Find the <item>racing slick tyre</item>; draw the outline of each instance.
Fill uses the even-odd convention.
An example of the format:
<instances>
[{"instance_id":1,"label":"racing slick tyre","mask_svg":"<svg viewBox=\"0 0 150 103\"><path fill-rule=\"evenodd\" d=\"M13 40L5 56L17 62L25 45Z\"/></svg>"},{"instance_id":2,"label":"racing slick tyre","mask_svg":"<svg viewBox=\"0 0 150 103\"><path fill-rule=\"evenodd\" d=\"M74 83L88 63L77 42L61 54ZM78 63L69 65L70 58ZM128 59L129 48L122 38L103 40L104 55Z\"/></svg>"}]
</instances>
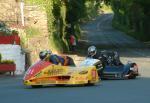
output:
<instances>
[{"instance_id":1,"label":"racing slick tyre","mask_svg":"<svg viewBox=\"0 0 150 103\"><path fill-rule=\"evenodd\" d=\"M133 74L129 76L128 79L136 79L136 75Z\"/></svg>"},{"instance_id":2,"label":"racing slick tyre","mask_svg":"<svg viewBox=\"0 0 150 103\"><path fill-rule=\"evenodd\" d=\"M64 87L66 85L62 84L57 84L54 86L59 87Z\"/></svg>"},{"instance_id":3,"label":"racing slick tyre","mask_svg":"<svg viewBox=\"0 0 150 103\"><path fill-rule=\"evenodd\" d=\"M87 84L84 85L87 86L94 86L95 84L96 83L91 83L89 80Z\"/></svg>"},{"instance_id":4,"label":"racing slick tyre","mask_svg":"<svg viewBox=\"0 0 150 103\"><path fill-rule=\"evenodd\" d=\"M44 86L41 85L31 85L32 88L40 88Z\"/></svg>"}]
</instances>

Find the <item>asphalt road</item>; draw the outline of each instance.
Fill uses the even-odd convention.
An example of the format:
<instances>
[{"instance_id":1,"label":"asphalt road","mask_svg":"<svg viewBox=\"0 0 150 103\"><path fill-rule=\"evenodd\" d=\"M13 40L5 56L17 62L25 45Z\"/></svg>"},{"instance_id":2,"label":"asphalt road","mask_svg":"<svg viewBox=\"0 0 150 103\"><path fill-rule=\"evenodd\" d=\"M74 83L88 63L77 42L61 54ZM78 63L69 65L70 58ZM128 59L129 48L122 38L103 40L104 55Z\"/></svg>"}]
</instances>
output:
<instances>
[{"instance_id":1,"label":"asphalt road","mask_svg":"<svg viewBox=\"0 0 150 103\"><path fill-rule=\"evenodd\" d=\"M111 14L104 14L98 17L94 20L93 21L88 23L88 24L82 26L83 32L84 32L86 36L85 40L87 44L91 45L95 45L100 48L102 49L106 48L104 49L113 48L113 49L120 48L139 48L144 47L144 44L143 44L137 40L129 36L124 33L113 28L112 25L113 14L109 13Z\"/></svg>"},{"instance_id":2,"label":"asphalt road","mask_svg":"<svg viewBox=\"0 0 150 103\"><path fill-rule=\"evenodd\" d=\"M80 41L79 48L82 52L82 58L79 60L83 60L85 57L87 53L87 48L92 45L94 45L97 47L98 51L105 50L109 50L116 51L120 54L121 60L123 63L127 63L127 61L133 61L137 63L140 69L139 70L142 76L145 77L150 77L150 47L149 47L143 43L131 37L120 31L113 28L112 25L113 14L109 13L111 14L104 14L98 17L94 20L86 24L83 24L82 27L83 33L84 35Z\"/></svg>"},{"instance_id":3,"label":"asphalt road","mask_svg":"<svg viewBox=\"0 0 150 103\"><path fill-rule=\"evenodd\" d=\"M8 75L0 75L0 103L134 103L132 102L139 103L150 103L150 49L145 47L142 43L128 36L127 36L123 33L112 28L111 23L112 18L112 14L106 14L108 15L103 15L99 17L91 22L83 26L83 31L85 32L86 36L82 41L84 41L86 45L85 48L90 45L95 45L97 46L99 50L105 49L109 49L118 51L120 54L122 62L127 62L128 60L132 60L136 62L139 66L139 70L141 74L141 76L134 80L106 80L101 82L101 83L94 86L85 86L87 87L79 86L73 86L61 87L49 86L41 88L38 88L34 89L29 87L25 87L22 82L22 76L17 76L13 77Z\"/></svg>"},{"instance_id":4,"label":"asphalt road","mask_svg":"<svg viewBox=\"0 0 150 103\"><path fill-rule=\"evenodd\" d=\"M0 78L0 103L134 103L132 102L139 103L150 103L150 78L144 78L144 77L133 80L106 80L101 82L101 84L97 84L96 86L82 87L84 86L74 86L62 87L48 86L46 87L33 89L29 87L24 87L22 83L22 77L16 77L4 76Z\"/></svg>"}]
</instances>

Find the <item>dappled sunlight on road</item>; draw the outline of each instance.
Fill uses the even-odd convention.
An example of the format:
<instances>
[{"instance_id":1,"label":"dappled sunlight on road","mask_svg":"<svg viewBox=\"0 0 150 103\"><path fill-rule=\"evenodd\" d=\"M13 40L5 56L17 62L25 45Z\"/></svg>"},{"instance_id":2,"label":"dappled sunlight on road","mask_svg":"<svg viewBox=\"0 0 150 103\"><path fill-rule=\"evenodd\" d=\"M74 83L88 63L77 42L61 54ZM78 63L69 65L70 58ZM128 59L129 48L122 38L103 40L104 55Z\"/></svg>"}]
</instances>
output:
<instances>
[{"instance_id":1,"label":"dappled sunlight on road","mask_svg":"<svg viewBox=\"0 0 150 103\"><path fill-rule=\"evenodd\" d=\"M128 61L132 61L137 63L139 68L139 71L142 77L150 77L150 48L143 43L129 36L122 32L117 30L112 27L112 22L113 14L111 13L107 13L109 14L102 14L94 20L86 24L81 25L82 27L83 37L79 40L79 44L77 48L78 48L77 53L75 60L77 64L84 60L87 54L87 48L92 45L94 45L97 47L98 51L105 50L117 51L120 54L121 60L125 65L127 62Z\"/></svg>"}]
</instances>

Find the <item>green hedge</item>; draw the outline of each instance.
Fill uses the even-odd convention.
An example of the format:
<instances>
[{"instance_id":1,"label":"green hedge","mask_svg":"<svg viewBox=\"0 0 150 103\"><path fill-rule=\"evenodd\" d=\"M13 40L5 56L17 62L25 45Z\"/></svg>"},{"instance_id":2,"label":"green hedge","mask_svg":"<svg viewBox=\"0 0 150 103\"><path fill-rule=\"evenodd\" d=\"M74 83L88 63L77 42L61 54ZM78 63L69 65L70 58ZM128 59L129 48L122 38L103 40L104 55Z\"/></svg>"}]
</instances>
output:
<instances>
[{"instance_id":1,"label":"green hedge","mask_svg":"<svg viewBox=\"0 0 150 103\"><path fill-rule=\"evenodd\" d=\"M114 13L113 24L115 27L120 29L124 31L128 34L142 41L149 41L150 39L150 31L149 26L150 28L150 21L149 23L150 17L150 12L149 8L150 4L150 0L111 0L112 10L113 8Z\"/></svg>"},{"instance_id":2,"label":"green hedge","mask_svg":"<svg viewBox=\"0 0 150 103\"><path fill-rule=\"evenodd\" d=\"M18 31L14 30L12 30L5 25L5 23L1 22L0 23L0 36L5 36L14 35L18 34Z\"/></svg>"},{"instance_id":3,"label":"green hedge","mask_svg":"<svg viewBox=\"0 0 150 103\"><path fill-rule=\"evenodd\" d=\"M2 60L2 55L0 53L0 64L15 64L13 60Z\"/></svg>"},{"instance_id":4,"label":"green hedge","mask_svg":"<svg viewBox=\"0 0 150 103\"><path fill-rule=\"evenodd\" d=\"M2 60L0 63L1 64L15 64L13 60Z\"/></svg>"},{"instance_id":5,"label":"green hedge","mask_svg":"<svg viewBox=\"0 0 150 103\"><path fill-rule=\"evenodd\" d=\"M99 0L28 0L28 1L37 3L38 4L43 4L44 7L47 13L48 21L48 27L50 43L50 47L53 46L57 51L61 52L65 52L69 51L69 44L68 42L70 34L75 34L76 37L79 38L81 34L79 23L84 20L88 18L94 17L97 13L99 8L100 2Z\"/></svg>"}]
</instances>

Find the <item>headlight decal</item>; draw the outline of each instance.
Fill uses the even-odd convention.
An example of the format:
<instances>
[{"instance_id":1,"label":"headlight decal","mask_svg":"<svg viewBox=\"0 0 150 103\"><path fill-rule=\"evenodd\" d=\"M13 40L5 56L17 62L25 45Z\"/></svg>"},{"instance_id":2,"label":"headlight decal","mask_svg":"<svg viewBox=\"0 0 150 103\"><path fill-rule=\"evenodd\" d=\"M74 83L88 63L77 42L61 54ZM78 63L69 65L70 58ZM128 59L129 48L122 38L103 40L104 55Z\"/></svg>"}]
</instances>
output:
<instances>
[{"instance_id":1,"label":"headlight decal","mask_svg":"<svg viewBox=\"0 0 150 103\"><path fill-rule=\"evenodd\" d=\"M80 71L79 74L87 74L89 72L87 71Z\"/></svg>"},{"instance_id":2,"label":"headlight decal","mask_svg":"<svg viewBox=\"0 0 150 103\"><path fill-rule=\"evenodd\" d=\"M96 70L94 68L91 73L92 73L92 79L95 80L96 78Z\"/></svg>"}]
</instances>

